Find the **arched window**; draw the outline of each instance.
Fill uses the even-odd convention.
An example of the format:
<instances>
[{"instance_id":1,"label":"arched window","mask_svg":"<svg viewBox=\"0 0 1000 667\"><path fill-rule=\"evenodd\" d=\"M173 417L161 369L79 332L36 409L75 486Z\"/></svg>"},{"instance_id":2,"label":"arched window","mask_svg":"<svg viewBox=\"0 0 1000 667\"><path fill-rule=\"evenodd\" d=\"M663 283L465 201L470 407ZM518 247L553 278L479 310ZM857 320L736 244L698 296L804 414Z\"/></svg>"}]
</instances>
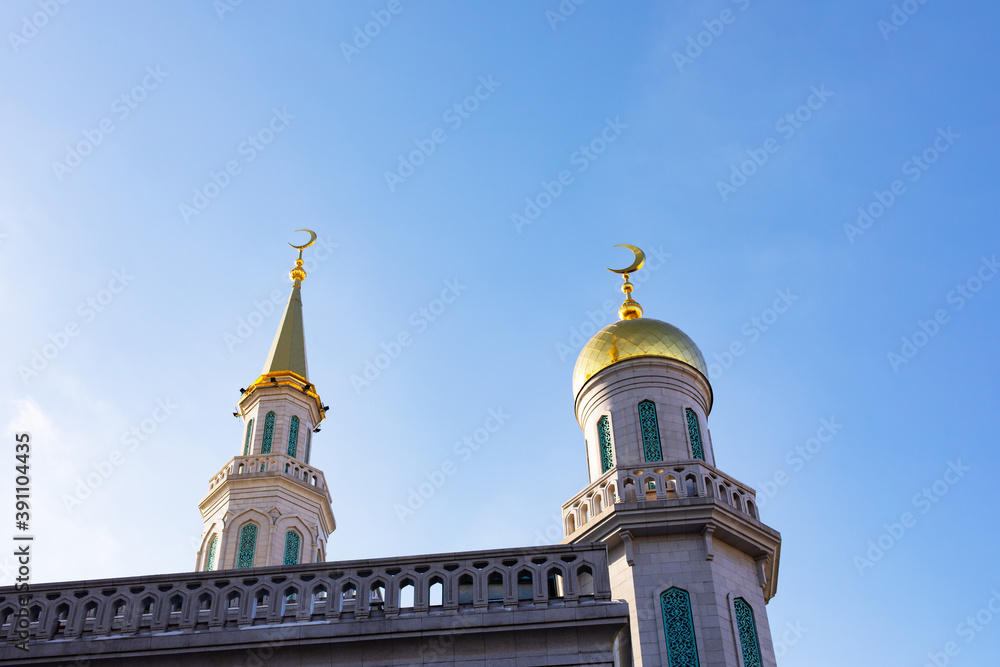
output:
<instances>
[{"instance_id":1,"label":"arched window","mask_svg":"<svg viewBox=\"0 0 1000 667\"><path fill-rule=\"evenodd\" d=\"M267 454L271 453L275 421L276 416L274 411L267 413L265 420L263 439L261 451L262 454Z\"/></svg>"},{"instance_id":2,"label":"arched window","mask_svg":"<svg viewBox=\"0 0 1000 667\"><path fill-rule=\"evenodd\" d=\"M311 439L311 429L307 429L305 439L305 450L304 463L309 464L310 457Z\"/></svg>"},{"instance_id":3,"label":"arched window","mask_svg":"<svg viewBox=\"0 0 1000 667\"><path fill-rule=\"evenodd\" d=\"M287 454L292 457L295 457L297 449L297 443L300 419L296 416L291 416L287 449Z\"/></svg>"},{"instance_id":4,"label":"arched window","mask_svg":"<svg viewBox=\"0 0 1000 667\"><path fill-rule=\"evenodd\" d=\"M749 604L742 598L735 598L734 605L736 619L743 656L743 663L745 667L762 667L762 662L753 611Z\"/></svg>"},{"instance_id":5,"label":"arched window","mask_svg":"<svg viewBox=\"0 0 1000 667\"><path fill-rule=\"evenodd\" d=\"M661 603L666 639L669 664L673 667L699 667L699 662L689 595L686 591L678 588L672 588L661 594Z\"/></svg>"},{"instance_id":6,"label":"arched window","mask_svg":"<svg viewBox=\"0 0 1000 667\"><path fill-rule=\"evenodd\" d=\"M215 567L215 561L218 542L218 534L211 539L205 563L205 571L212 571Z\"/></svg>"},{"instance_id":7,"label":"arched window","mask_svg":"<svg viewBox=\"0 0 1000 667\"><path fill-rule=\"evenodd\" d=\"M614 459L609 417L606 414L599 419L597 426L599 438L602 472L603 473L614 467Z\"/></svg>"},{"instance_id":8,"label":"arched window","mask_svg":"<svg viewBox=\"0 0 1000 667\"><path fill-rule=\"evenodd\" d=\"M692 409L686 408L686 418L692 455L694 458L705 461L705 457L700 432L697 416Z\"/></svg>"},{"instance_id":9,"label":"arched window","mask_svg":"<svg viewBox=\"0 0 1000 667\"><path fill-rule=\"evenodd\" d=\"M245 456L249 455L250 451L251 440L253 429L253 419L250 419L247 426L244 449L242 454Z\"/></svg>"},{"instance_id":10,"label":"arched window","mask_svg":"<svg viewBox=\"0 0 1000 667\"><path fill-rule=\"evenodd\" d=\"M286 565L299 563L299 558L301 539L298 533L293 530L286 531L286 537L283 563Z\"/></svg>"},{"instance_id":11,"label":"arched window","mask_svg":"<svg viewBox=\"0 0 1000 667\"><path fill-rule=\"evenodd\" d=\"M242 527L240 531L239 550L236 565L237 568L249 568L254 566L254 558L258 529L257 525L253 523L247 523Z\"/></svg>"},{"instance_id":12,"label":"arched window","mask_svg":"<svg viewBox=\"0 0 1000 667\"><path fill-rule=\"evenodd\" d=\"M654 402L646 400L640 403L638 407L645 459L647 461L662 461L662 450L660 441L658 424L655 406Z\"/></svg>"}]
</instances>

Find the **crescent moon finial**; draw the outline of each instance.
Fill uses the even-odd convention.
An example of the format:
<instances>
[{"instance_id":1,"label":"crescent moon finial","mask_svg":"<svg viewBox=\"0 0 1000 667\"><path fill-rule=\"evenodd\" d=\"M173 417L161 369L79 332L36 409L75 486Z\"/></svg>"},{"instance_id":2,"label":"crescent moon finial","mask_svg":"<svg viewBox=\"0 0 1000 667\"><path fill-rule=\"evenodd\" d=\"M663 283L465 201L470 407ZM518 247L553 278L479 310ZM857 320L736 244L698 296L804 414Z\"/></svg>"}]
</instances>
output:
<instances>
[{"instance_id":1,"label":"crescent moon finial","mask_svg":"<svg viewBox=\"0 0 1000 667\"><path fill-rule=\"evenodd\" d=\"M313 231L308 229L295 230L298 232L306 232L310 234L310 240L306 244L302 245L296 245L289 243L289 245L293 248L300 250L300 251L314 244L317 238L317 234Z\"/></svg>"},{"instance_id":2,"label":"crescent moon finial","mask_svg":"<svg viewBox=\"0 0 1000 667\"><path fill-rule=\"evenodd\" d=\"M290 276L296 286L300 285L305 279L307 274L302 267L304 263L302 257L302 253L304 249L314 244L317 238L317 234L313 231L308 229L295 230L299 232L303 231L310 233L310 240L306 243L302 245L296 245L289 243L291 247L298 250L298 257L296 260L296 266L290 272Z\"/></svg>"},{"instance_id":3,"label":"crescent moon finial","mask_svg":"<svg viewBox=\"0 0 1000 667\"><path fill-rule=\"evenodd\" d=\"M634 287L629 281L629 275L638 270L645 264L645 255L643 251L634 245L624 244L619 244L614 247L623 247L633 251L634 259L630 265L623 269L613 269L608 266L608 270L622 275L624 280L622 290L626 297L624 302L619 309L619 314L622 320L636 319L642 317L643 311L641 307L631 296Z\"/></svg>"}]
</instances>

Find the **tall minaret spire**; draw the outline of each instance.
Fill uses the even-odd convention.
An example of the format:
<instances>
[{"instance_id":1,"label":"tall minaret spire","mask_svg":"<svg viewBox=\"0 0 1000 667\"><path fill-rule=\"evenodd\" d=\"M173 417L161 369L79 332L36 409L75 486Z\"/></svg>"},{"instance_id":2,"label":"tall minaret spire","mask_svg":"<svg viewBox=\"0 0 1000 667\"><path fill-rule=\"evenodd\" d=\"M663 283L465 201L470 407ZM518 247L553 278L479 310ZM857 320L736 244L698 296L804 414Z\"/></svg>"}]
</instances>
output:
<instances>
[{"instance_id":1,"label":"tall minaret spire","mask_svg":"<svg viewBox=\"0 0 1000 667\"><path fill-rule=\"evenodd\" d=\"M241 391L236 414L244 421L237 456L233 457L210 482L210 491L199 505L205 525L196 570L217 570L324 561L326 557L326 542L335 527L330 495L322 471L310 464L312 436L328 411L308 377L300 284L306 279L302 253L317 240L312 230L297 230L309 232L310 240L302 245L288 244L299 251L290 276L294 285L260 377Z\"/></svg>"}]
</instances>

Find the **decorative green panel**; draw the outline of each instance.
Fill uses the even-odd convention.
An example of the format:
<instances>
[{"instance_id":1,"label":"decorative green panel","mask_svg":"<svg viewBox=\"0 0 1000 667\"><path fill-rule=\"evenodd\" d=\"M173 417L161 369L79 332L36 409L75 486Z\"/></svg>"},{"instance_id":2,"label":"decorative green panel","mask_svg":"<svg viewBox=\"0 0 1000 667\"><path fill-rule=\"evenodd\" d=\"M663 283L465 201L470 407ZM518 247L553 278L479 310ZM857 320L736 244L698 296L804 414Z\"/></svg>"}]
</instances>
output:
<instances>
[{"instance_id":1,"label":"decorative green panel","mask_svg":"<svg viewBox=\"0 0 1000 667\"><path fill-rule=\"evenodd\" d=\"M276 414L273 411L266 414L261 454L267 454L271 453Z\"/></svg>"},{"instance_id":2,"label":"decorative green panel","mask_svg":"<svg viewBox=\"0 0 1000 667\"><path fill-rule=\"evenodd\" d=\"M638 406L644 453L646 461L662 461L662 451L655 405L652 401L643 401Z\"/></svg>"},{"instance_id":3,"label":"decorative green panel","mask_svg":"<svg viewBox=\"0 0 1000 667\"><path fill-rule=\"evenodd\" d=\"M689 407L686 411L686 417L692 454L694 458L705 461L705 457L700 432L697 416Z\"/></svg>"},{"instance_id":4,"label":"decorative green panel","mask_svg":"<svg viewBox=\"0 0 1000 667\"><path fill-rule=\"evenodd\" d=\"M613 448L610 427L610 421L608 415L603 415L598 422L598 429L601 459L602 469L602 473L607 471L614 467L614 463Z\"/></svg>"},{"instance_id":5,"label":"decorative green panel","mask_svg":"<svg viewBox=\"0 0 1000 667\"><path fill-rule=\"evenodd\" d=\"M236 568L249 568L253 567L255 550L258 528L256 524L248 523L241 528L240 535L238 556L236 564Z\"/></svg>"},{"instance_id":6,"label":"decorative green panel","mask_svg":"<svg viewBox=\"0 0 1000 667\"><path fill-rule=\"evenodd\" d=\"M666 638L668 657L670 667L698 667L699 665L693 619L691 611L689 594L684 590L677 588L672 588L661 594L661 605Z\"/></svg>"},{"instance_id":7,"label":"decorative green panel","mask_svg":"<svg viewBox=\"0 0 1000 667\"><path fill-rule=\"evenodd\" d=\"M753 611L749 604L742 598L735 598L734 605L737 624L743 656L744 667L762 667L762 662Z\"/></svg>"},{"instance_id":8,"label":"decorative green panel","mask_svg":"<svg viewBox=\"0 0 1000 667\"><path fill-rule=\"evenodd\" d=\"M217 546L219 539L217 535L211 539L205 564L205 571L213 571L215 568L215 562Z\"/></svg>"},{"instance_id":9,"label":"decorative green panel","mask_svg":"<svg viewBox=\"0 0 1000 667\"><path fill-rule=\"evenodd\" d=\"M305 455L304 462L308 465L310 460L311 440L311 430L307 428L305 439Z\"/></svg>"},{"instance_id":10,"label":"decorative green panel","mask_svg":"<svg viewBox=\"0 0 1000 667\"><path fill-rule=\"evenodd\" d=\"M284 555L284 565L295 564L299 563L299 555L301 538L297 532L293 530L286 531L286 539Z\"/></svg>"},{"instance_id":11,"label":"decorative green panel","mask_svg":"<svg viewBox=\"0 0 1000 667\"><path fill-rule=\"evenodd\" d=\"M288 440L287 453L290 457L295 457L297 449L297 443L300 419L296 416L293 416L290 421L289 436Z\"/></svg>"},{"instance_id":12,"label":"decorative green panel","mask_svg":"<svg viewBox=\"0 0 1000 667\"><path fill-rule=\"evenodd\" d=\"M253 418L248 423L246 432L245 443L243 453L244 457L245 456L249 455L250 451L251 440L253 429Z\"/></svg>"}]
</instances>

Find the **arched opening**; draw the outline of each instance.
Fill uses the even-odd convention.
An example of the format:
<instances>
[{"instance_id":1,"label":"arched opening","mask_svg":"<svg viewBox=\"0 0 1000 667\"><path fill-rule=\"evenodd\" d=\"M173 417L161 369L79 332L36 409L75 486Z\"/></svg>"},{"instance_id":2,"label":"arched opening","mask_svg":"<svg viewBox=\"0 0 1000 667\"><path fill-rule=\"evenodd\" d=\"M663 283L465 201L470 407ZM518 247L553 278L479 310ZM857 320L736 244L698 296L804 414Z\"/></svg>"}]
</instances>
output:
<instances>
[{"instance_id":1,"label":"arched opening","mask_svg":"<svg viewBox=\"0 0 1000 667\"><path fill-rule=\"evenodd\" d=\"M295 587L291 586L286 588L282 600L282 608L281 612L282 616L296 615L298 604L298 591Z\"/></svg>"},{"instance_id":2,"label":"arched opening","mask_svg":"<svg viewBox=\"0 0 1000 667\"><path fill-rule=\"evenodd\" d=\"M320 585L313 589L310 613L316 613L325 610L328 597L328 590L324 585Z\"/></svg>"},{"instance_id":3,"label":"arched opening","mask_svg":"<svg viewBox=\"0 0 1000 667\"><path fill-rule=\"evenodd\" d=\"M576 524L575 517L571 511L567 516L566 521L566 536L573 534L576 530Z\"/></svg>"},{"instance_id":4,"label":"arched opening","mask_svg":"<svg viewBox=\"0 0 1000 667\"><path fill-rule=\"evenodd\" d=\"M635 502L636 498L635 481L631 478L627 478L623 484L623 488L624 502Z\"/></svg>"},{"instance_id":5,"label":"arched opening","mask_svg":"<svg viewBox=\"0 0 1000 667\"><path fill-rule=\"evenodd\" d=\"M383 610L385 601L385 587L384 583L380 581L372 582L370 593L369 602L371 610Z\"/></svg>"},{"instance_id":6,"label":"arched opening","mask_svg":"<svg viewBox=\"0 0 1000 667\"><path fill-rule=\"evenodd\" d=\"M69 605L66 603L62 603L56 609L52 623L53 623L51 630L51 637L56 637L60 635L64 635L69 612Z\"/></svg>"},{"instance_id":7,"label":"arched opening","mask_svg":"<svg viewBox=\"0 0 1000 667\"><path fill-rule=\"evenodd\" d=\"M439 607L443 606L443 581L441 577L435 576L430 579L428 593L428 603L430 607Z\"/></svg>"},{"instance_id":8,"label":"arched opening","mask_svg":"<svg viewBox=\"0 0 1000 667\"><path fill-rule=\"evenodd\" d=\"M459 577L458 584L458 601L460 605L471 605L474 600L474 584L472 576L469 574L464 574Z\"/></svg>"},{"instance_id":9,"label":"arched opening","mask_svg":"<svg viewBox=\"0 0 1000 667\"><path fill-rule=\"evenodd\" d=\"M227 609L232 610L238 609L240 605L240 595L238 591L233 591L228 594L226 601Z\"/></svg>"},{"instance_id":10,"label":"arched opening","mask_svg":"<svg viewBox=\"0 0 1000 667\"><path fill-rule=\"evenodd\" d=\"M657 496L657 488L655 479L651 478L646 478L643 482L643 486L645 493L645 500L655 500Z\"/></svg>"},{"instance_id":11,"label":"arched opening","mask_svg":"<svg viewBox=\"0 0 1000 667\"><path fill-rule=\"evenodd\" d=\"M564 597L564 585L562 572L557 568L550 569L547 577L548 597L551 599L559 599Z\"/></svg>"},{"instance_id":12,"label":"arched opening","mask_svg":"<svg viewBox=\"0 0 1000 667\"><path fill-rule=\"evenodd\" d=\"M503 575L498 572L493 572L488 576L487 583L487 597L489 602L502 602L504 598L504 586Z\"/></svg>"},{"instance_id":13,"label":"arched opening","mask_svg":"<svg viewBox=\"0 0 1000 667\"><path fill-rule=\"evenodd\" d=\"M601 513L603 509L603 501L600 492L593 496L594 512L595 516Z\"/></svg>"},{"instance_id":14,"label":"arched opening","mask_svg":"<svg viewBox=\"0 0 1000 667\"><path fill-rule=\"evenodd\" d=\"M759 518L757 514L756 508L754 502L748 499L746 503L747 507L747 512L751 517L755 518Z\"/></svg>"},{"instance_id":15,"label":"arched opening","mask_svg":"<svg viewBox=\"0 0 1000 667\"><path fill-rule=\"evenodd\" d=\"M588 523L590 519L589 514L589 510L588 505L584 503L580 508L581 514L581 525Z\"/></svg>"},{"instance_id":16,"label":"arched opening","mask_svg":"<svg viewBox=\"0 0 1000 667\"><path fill-rule=\"evenodd\" d=\"M589 566L585 565L579 568L577 572L577 581L580 596L592 596L595 594L594 589L594 579L593 572Z\"/></svg>"},{"instance_id":17,"label":"arched opening","mask_svg":"<svg viewBox=\"0 0 1000 667\"><path fill-rule=\"evenodd\" d=\"M415 593L415 589L414 582L408 578L402 580L400 583L399 594L399 602L398 607L402 610L410 610L414 607Z\"/></svg>"},{"instance_id":18,"label":"arched opening","mask_svg":"<svg viewBox=\"0 0 1000 667\"><path fill-rule=\"evenodd\" d=\"M533 576L530 570L524 569L517 576L517 581L518 601L526 601L533 600L534 596L533 581Z\"/></svg>"},{"instance_id":19,"label":"arched opening","mask_svg":"<svg viewBox=\"0 0 1000 667\"><path fill-rule=\"evenodd\" d=\"M688 475L685 479L685 493L686 497L695 497L698 495L697 490L697 483L695 475Z\"/></svg>"}]
</instances>

